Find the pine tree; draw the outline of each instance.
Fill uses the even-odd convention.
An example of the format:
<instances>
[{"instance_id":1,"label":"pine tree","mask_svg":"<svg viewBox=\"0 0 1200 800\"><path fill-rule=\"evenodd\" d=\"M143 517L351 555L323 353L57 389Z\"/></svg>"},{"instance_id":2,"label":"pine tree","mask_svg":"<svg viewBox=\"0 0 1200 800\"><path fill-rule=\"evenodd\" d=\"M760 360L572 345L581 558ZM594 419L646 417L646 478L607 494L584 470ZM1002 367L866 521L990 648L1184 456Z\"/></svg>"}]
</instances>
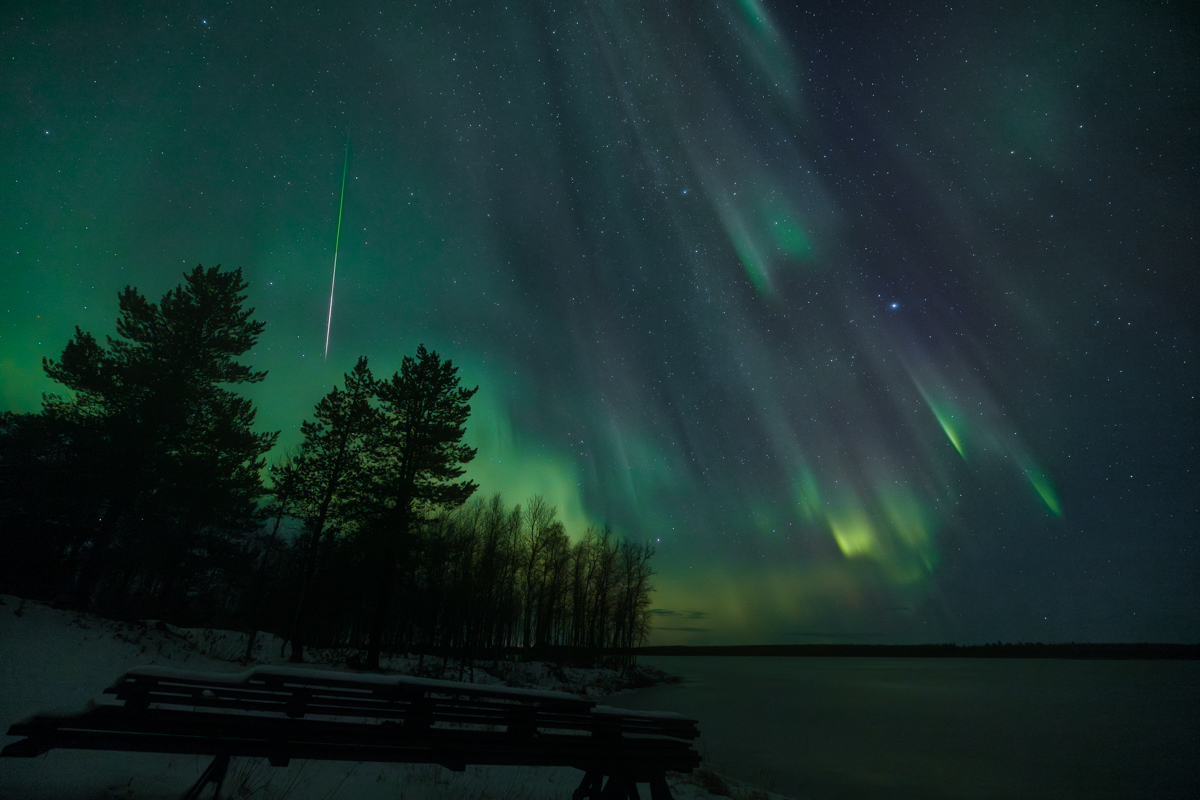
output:
<instances>
[{"instance_id":1,"label":"pine tree","mask_svg":"<svg viewBox=\"0 0 1200 800\"><path fill-rule=\"evenodd\" d=\"M350 506L361 507L367 502L366 469L371 449L376 446L382 418L371 402L378 386L370 371L367 358L361 356L352 372L344 376L345 390L335 387L319 401L314 411L314 421L303 421L301 430L305 438L296 456L286 468L289 472L297 505L294 516L304 521L306 542L302 583L290 637L292 644L292 661L303 661L306 604L324 538L332 534L330 522L336 520L344 528L353 526L358 515Z\"/></svg>"},{"instance_id":2,"label":"pine tree","mask_svg":"<svg viewBox=\"0 0 1200 800\"><path fill-rule=\"evenodd\" d=\"M476 450L461 443L470 411L469 401L478 389L460 389L457 368L420 344L415 359L406 355L397 374L379 385L377 393L383 415L383 424L373 470L376 484L372 492L380 503L369 541L376 565L375 604L369 631L367 665L377 669L385 621L394 588L398 558L411 543L414 525L421 515L439 508L454 508L465 502L478 487L473 481L457 481L464 473L463 466L474 458Z\"/></svg>"},{"instance_id":3,"label":"pine tree","mask_svg":"<svg viewBox=\"0 0 1200 800\"><path fill-rule=\"evenodd\" d=\"M47 396L43 413L89 432L89 458L94 461L93 481L103 499L89 553L75 588L75 601L87 606L105 570L108 554L122 522L133 516L172 520L178 537L192 537L215 530L242 534L258 526L260 516L256 502L263 492L259 470L278 433L254 433L254 406L227 386L261 381L266 375L236 361L257 342L265 324L251 320L254 309L244 309L246 286L240 272L198 266L155 305L130 286L119 297L118 338L107 337L106 347L78 328L57 362L42 359L46 374L72 391L73 397ZM184 564L174 563L167 583L184 574ZM189 544L166 548L176 559Z\"/></svg>"}]
</instances>

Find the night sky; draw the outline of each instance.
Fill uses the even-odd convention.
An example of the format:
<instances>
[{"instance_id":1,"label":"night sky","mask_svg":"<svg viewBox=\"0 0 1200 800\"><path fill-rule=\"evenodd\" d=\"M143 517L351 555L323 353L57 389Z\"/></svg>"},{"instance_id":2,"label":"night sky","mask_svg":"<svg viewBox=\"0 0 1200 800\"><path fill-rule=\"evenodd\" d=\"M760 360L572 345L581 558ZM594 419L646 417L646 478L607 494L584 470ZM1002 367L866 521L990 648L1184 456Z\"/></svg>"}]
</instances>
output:
<instances>
[{"instance_id":1,"label":"night sky","mask_svg":"<svg viewBox=\"0 0 1200 800\"><path fill-rule=\"evenodd\" d=\"M300 421L362 353L385 376L422 342L460 366L467 386L480 385L467 438L480 449L470 475L512 504L543 493L576 538L592 522L657 546L654 644L1200 640L1200 574L1197 403L1200 26L1174 3L787 3L758 0L431 2L411 3L5 3L0 32L0 407L31 412L54 386L41 372L41 356L57 357L77 324L99 336L114 333L117 292L129 283L156 300L197 263L242 268L265 332L246 362L270 375L251 389L261 429L282 429L281 446L298 443ZM323 354L346 133L349 161L329 356Z\"/></svg>"}]
</instances>

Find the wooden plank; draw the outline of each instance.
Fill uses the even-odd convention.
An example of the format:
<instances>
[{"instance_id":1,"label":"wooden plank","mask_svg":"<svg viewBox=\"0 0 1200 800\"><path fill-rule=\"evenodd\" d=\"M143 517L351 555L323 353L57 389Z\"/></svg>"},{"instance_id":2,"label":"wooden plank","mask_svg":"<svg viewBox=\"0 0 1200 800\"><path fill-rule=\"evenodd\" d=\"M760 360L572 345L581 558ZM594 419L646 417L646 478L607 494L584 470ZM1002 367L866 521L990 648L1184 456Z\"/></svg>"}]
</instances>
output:
<instances>
[{"instance_id":1,"label":"wooden plank","mask_svg":"<svg viewBox=\"0 0 1200 800\"><path fill-rule=\"evenodd\" d=\"M398 677L345 675L315 670L286 670L259 668L239 675L217 676L144 667L128 674L107 690L137 707L158 704L237 709L249 712L371 718L412 719L417 724L462 724L530 726L528 716L522 711L518 720L510 719L511 709L553 700L555 711L538 707L532 726L594 731L603 734L643 733L693 739L699 735L696 722L668 712L636 712L597 705L591 701L568 697L573 708L562 709L562 693L489 692L490 697L480 699L477 685ZM439 697L427 697L434 689ZM318 685L299 683L314 680ZM586 708L590 715L579 713Z\"/></svg>"},{"instance_id":2,"label":"wooden plank","mask_svg":"<svg viewBox=\"0 0 1200 800\"><path fill-rule=\"evenodd\" d=\"M302 758L430 763L508 764L585 767L616 763L641 774L666 769L687 772L699 764L699 756L686 743L669 740L617 740L600 746L593 738L570 735L543 735L531 740L515 739L502 733L465 731L428 731L421 735L405 735L402 729L393 733L376 726L285 719L235 718L221 714L152 711L131 715L118 706L108 706L71 718L36 718L24 727L14 726L9 735L32 734L55 747L256 756L279 759ZM4 755L25 755L10 745Z\"/></svg>"},{"instance_id":3,"label":"wooden plank","mask_svg":"<svg viewBox=\"0 0 1200 800\"><path fill-rule=\"evenodd\" d=\"M638 798L636 783L650 783L652 800L670 800L664 771L691 772L702 761L689 742L698 736L698 723L677 714L640 712L601 706L592 701L565 694L392 676L368 676L286 668L259 668L235 675L190 673L153 667L131 670L106 690L125 704L93 706L78 715L39 715L10 726L9 735L26 737L5 747L0 756L27 757L62 748L214 755L220 765L233 756L262 757L281 767L293 758L398 763L434 763L461 770L467 765L571 766L586 773L575 797Z\"/></svg>"},{"instance_id":4,"label":"wooden plank","mask_svg":"<svg viewBox=\"0 0 1200 800\"><path fill-rule=\"evenodd\" d=\"M270 666L257 667L245 672L222 675L176 670L153 666L133 668L104 692L113 693L127 682L150 681L176 682L192 686L217 687L261 684L266 687L286 687L290 685L321 686L372 692L383 690L408 690L421 693L443 693L449 696L483 697L505 699L551 707L576 708L593 708L596 702L563 692L515 688L401 676L361 674Z\"/></svg>"},{"instance_id":5,"label":"wooden plank","mask_svg":"<svg viewBox=\"0 0 1200 800\"><path fill-rule=\"evenodd\" d=\"M148 705L219 709L249 713L269 713L302 716L350 717L365 719L420 719L425 726L437 723L456 724L505 725L610 732L614 734L633 733L655 734L691 739L699 736L695 721L679 718L655 719L611 713L599 714L583 714L547 711L528 706L467 703L421 698L402 703L383 704L367 702L328 701L320 696L307 696L299 704L292 695L263 700L244 694L229 698L223 694L203 695L163 695L153 692L142 697Z\"/></svg>"}]
</instances>

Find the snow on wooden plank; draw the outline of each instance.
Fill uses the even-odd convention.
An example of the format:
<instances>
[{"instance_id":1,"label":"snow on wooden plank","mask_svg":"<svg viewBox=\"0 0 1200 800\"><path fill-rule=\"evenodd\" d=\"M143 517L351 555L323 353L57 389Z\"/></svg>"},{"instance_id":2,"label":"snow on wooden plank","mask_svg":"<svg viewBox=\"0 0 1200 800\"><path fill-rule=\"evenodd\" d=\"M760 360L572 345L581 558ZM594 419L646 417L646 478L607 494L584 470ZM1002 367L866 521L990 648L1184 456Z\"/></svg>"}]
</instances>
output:
<instances>
[{"instance_id":1,"label":"snow on wooden plank","mask_svg":"<svg viewBox=\"0 0 1200 800\"><path fill-rule=\"evenodd\" d=\"M430 692L460 693L494 697L506 697L522 700L547 700L590 708L594 702L569 693L551 690L528 689L403 676L352 673L335 670L312 669L278 666L263 666L239 673L212 673L174 669L154 666L132 668L113 685L113 689L119 688L130 678L146 677L164 681L233 687L256 683L280 682L302 684L308 683L325 684L333 682L349 686L409 687Z\"/></svg>"}]
</instances>

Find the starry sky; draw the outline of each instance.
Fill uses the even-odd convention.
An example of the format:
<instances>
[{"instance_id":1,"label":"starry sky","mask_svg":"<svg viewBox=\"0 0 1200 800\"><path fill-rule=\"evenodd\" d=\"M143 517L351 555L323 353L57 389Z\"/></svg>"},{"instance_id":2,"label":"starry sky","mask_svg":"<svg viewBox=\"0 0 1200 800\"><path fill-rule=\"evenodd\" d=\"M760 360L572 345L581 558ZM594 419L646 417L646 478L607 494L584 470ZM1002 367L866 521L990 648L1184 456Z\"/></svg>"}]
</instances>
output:
<instances>
[{"instance_id":1,"label":"starry sky","mask_svg":"<svg viewBox=\"0 0 1200 800\"><path fill-rule=\"evenodd\" d=\"M1197 140L1200 28L1176 3L788 3L765 0L422 2L410 3L5 3L0 32L0 407L31 412L52 387L39 359L58 356L75 327L112 334L118 291L130 283L155 300L198 263L242 268L265 333L246 361L270 376L250 389L262 426L295 445L300 421L362 353L386 376L421 342L454 361L477 394L468 439L480 450L470 475L512 503L542 493L577 538L590 523L657 546L654 644L1200 640L1200 493L1197 489ZM329 352L323 353L346 137L349 154Z\"/></svg>"}]
</instances>

